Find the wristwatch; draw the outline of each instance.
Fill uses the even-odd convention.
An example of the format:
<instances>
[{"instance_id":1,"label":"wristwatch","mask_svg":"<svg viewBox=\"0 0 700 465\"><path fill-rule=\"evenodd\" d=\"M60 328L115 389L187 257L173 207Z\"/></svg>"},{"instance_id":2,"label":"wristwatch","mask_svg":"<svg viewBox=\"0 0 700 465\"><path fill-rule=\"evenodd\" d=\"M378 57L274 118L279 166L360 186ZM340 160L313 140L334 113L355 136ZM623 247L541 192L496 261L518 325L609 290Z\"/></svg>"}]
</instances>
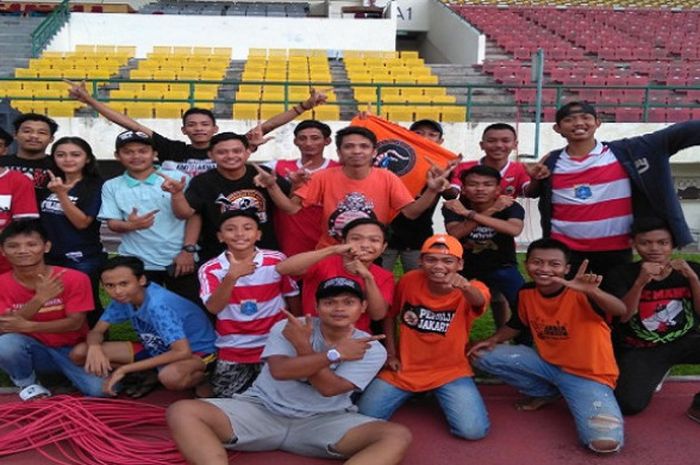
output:
<instances>
[{"instance_id":1,"label":"wristwatch","mask_svg":"<svg viewBox=\"0 0 700 465\"><path fill-rule=\"evenodd\" d=\"M180 249L189 253L196 253L199 249L199 247L197 245L193 244L186 244Z\"/></svg>"},{"instance_id":2,"label":"wristwatch","mask_svg":"<svg viewBox=\"0 0 700 465\"><path fill-rule=\"evenodd\" d=\"M341 358L341 353L337 350L332 348L327 351L326 354L327 359L332 363L336 363L340 362Z\"/></svg>"}]
</instances>

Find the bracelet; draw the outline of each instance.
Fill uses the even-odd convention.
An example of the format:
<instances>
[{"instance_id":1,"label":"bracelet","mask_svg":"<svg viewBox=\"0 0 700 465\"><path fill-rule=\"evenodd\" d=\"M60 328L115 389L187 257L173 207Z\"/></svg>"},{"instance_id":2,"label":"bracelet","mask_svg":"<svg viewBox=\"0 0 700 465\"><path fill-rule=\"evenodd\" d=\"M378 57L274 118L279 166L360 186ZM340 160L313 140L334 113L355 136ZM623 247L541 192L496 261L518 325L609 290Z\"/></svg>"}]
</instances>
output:
<instances>
[{"instance_id":1,"label":"bracelet","mask_svg":"<svg viewBox=\"0 0 700 465\"><path fill-rule=\"evenodd\" d=\"M296 105L292 108L293 110L298 116L302 114L303 112L298 109Z\"/></svg>"},{"instance_id":2,"label":"bracelet","mask_svg":"<svg viewBox=\"0 0 700 465\"><path fill-rule=\"evenodd\" d=\"M474 216L475 218L476 213L474 210L470 210L468 214L466 216L466 220L469 221L473 220Z\"/></svg>"},{"instance_id":3,"label":"bracelet","mask_svg":"<svg viewBox=\"0 0 700 465\"><path fill-rule=\"evenodd\" d=\"M305 101L304 103L303 101L299 103L299 106L303 109L301 110L307 111L312 109L314 107L312 106L308 108L307 109L304 105Z\"/></svg>"}]
</instances>

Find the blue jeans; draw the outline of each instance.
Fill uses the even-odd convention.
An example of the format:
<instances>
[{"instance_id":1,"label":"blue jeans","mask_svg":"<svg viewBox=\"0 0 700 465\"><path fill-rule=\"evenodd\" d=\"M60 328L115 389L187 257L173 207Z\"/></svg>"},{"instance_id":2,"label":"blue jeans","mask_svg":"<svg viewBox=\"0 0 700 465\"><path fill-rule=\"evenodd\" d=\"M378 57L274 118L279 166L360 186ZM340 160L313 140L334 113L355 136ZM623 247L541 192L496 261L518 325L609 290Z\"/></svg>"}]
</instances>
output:
<instances>
[{"instance_id":1,"label":"blue jeans","mask_svg":"<svg viewBox=\"0 0 700 465\"><path fill-rule=\"evenodd\" d=\"M622 447L624 438L623 427L623 418L612 389L608 386L601 383L565 372L557 366L548 363L532 348L520 345L498 345L491 351L484 351L473 362L474 366L498 377L529 397L544 397L562 394L573 416L581 442L591 449L596 450L592 443L596 441L610 440L619 443L618 449Z\"/></svg>"},{"instance_id":2,"label":"blue jeans","mask_svg":"<svg viewBox=\"0 0 700 465\"><path fill-rule=\"evenodd\" d=\"M473 380L471 377L462 377L437 388L433 390L449 424L451 433L464 439L477 440L485 437L489 429L489 420L485 406ZM416 393L402 390L376 377L369 385L362 395L357 403L360 413L372 417L388 420L400 406Z\"/></svg>"},{"instance_id":3,"label":"blue jeans","mask_svg":"<svg viewBox=\"0 0 700 465\"><path fill-rule=\"evenodd\" d=\"M479 280L486 284L492 292L496 290L501 292L508 302L512 313L517 312L517 294L525 282L522 276L516 267L506 266L495 270L487 274L482 275L480 274L474 275L475 279Z\"/></svg>"},{"instance_id":4,"label":"blue jeans","mask_svg":"<svg viewBox=\"0 0 700 465\"><path fill-rule=\"evenodd\" d=\"M71 347L60 347L56 348L46 346L34 338L18 333L9 333L0 335L0 369L8 374L14 384L21 389L37 382L36 373L61 373L67 377L75 387L84 394L89 396L100 397L105 395L102 390L103 379L88 373L80 366L74 364L69 357Z\"/></svg>"}]
</instances>

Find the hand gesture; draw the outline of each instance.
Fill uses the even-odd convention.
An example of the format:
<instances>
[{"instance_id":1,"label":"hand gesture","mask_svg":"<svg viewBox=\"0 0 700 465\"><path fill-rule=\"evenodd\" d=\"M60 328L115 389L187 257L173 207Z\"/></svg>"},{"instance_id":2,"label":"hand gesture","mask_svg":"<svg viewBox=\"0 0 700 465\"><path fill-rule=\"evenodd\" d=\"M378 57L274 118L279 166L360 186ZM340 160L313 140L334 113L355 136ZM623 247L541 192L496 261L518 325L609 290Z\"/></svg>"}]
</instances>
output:
<instances>
[{"instance_id":1,"label":"hand gesture","mask_svg":"<svg viewBox=\"0 0 700 465\"><path fill-rule=\"evenodd\" d=\"M86 88L86 83L84 79L80 84L76 83L67 79L62 79L69 87L69 96L72 98L85 104L90 104L90 101L92 98L90 94Z\"/></svg>"},{"instance_id":2,"label":"hand gesture","mask_svg":"<svg viewBox=\"0 0 700 465\"><path fill-rule=\"evenodd\" d=\"M48 171L48 173L50 180L47 186L49 190L59 196L67 195L67 194L79 181L79 179L67 184L63 182L63 178L55 176L52 171Z\"/></svg>"},{"instance_id":3,"label":"hand gesture","mask_svg":"<svg viewBox=\"0 0 700 465\"><path fill-rule=\"evenodd\" d=\"M186 176L181 177L180 181L175 180L172 178L159 171L157 171L154 173L164 179L161 185L162 190L169 193L173 195L183 191L186 185Z\"/></svg>"},{"instance_id":4,"label":"hand gesture","mask_svg":"<svg viewBox=\"0 0 700 465\"><path fill-rule=\"evenodd\" d=\"M32 323L26 319L17 314L6 314L0 317L0 332L5 333L22 333L31 332L32 328Z\"/></svg>"},{"instance_id":5,"label":"hand gesture","mask_svg":"<svg viewBox=\"0 0 700 465\"><path fill-rule=\"evenodd\" d=\"M426 183L429 190L433 192L441 192L449 188L450 184L448 179L452 172L456 167L458 163L458 160L453 160L449 162L445 169L440 168L433 160L426 156L426 160L430 163L431 167L427 173L427 181Z\"/></svg>"},{"instance_id":6,"label":"hand gesture","mask_svg":"<svg viewBox=\"0 0 700 465\"><path fill-rule=\"evenodd\" d=\"M388 369L392 371L396 372L400 371L401 367L401 363L399 358L395 355L388 355L384 366Z\"/></svg>"},{"instance_id":7,"label":"hand gesture","mask_svg":"<svg viewBox=\"0 0 700 465\"><path fill-rule=\"evenodd\" d=\"M128 216L126 222L129 223L131 230L138 230L147 229L153 226L155 219L155 215L160 211L156 209L143 215L139 215L136 207L134 207L131 212Z\"/></svg>"},{"instance_id":8,"label":"hand gesture","mask_svg":"<svg viewBox=\"0 0 700 465\"><path fill-rule=\"evenodd\" d=\"M492 207L496 211L494 212L499 212L511 206L515 201L511 196L505 195L499 195Z\"/></svg>"},{"instance_id":9,"label":"hand gesture","mask_svg":"<svg viewBox=\"0 0 700 465\"><path fill-rule=\"evenodd\" d=\"M448 200L444 202L444 207L458 215L466 217L471 213L471 210L467 209L459 199L451 199L453 200Z\"/></svg>"},{"instance_id":10,"label":"hand gesture","mask_svg":"<svg viewBox=\"0 0 700 465\"><path fill-rule=\"evenodd\" d=\"M458 289L463 291L469 288L470 284L468 280L464 277L457 273L452 273L448 278L448 284L452 286L453 288Z\"/></svg>"},{"instance_id":11,"label":"hand gesture","mask_svg":"<svg viewBox=\"0 0 700 465\"><path fill-rule=\"evenodd\" d=\"M232 253L227 252L227 257L229 261L229 269L228 274L236 280L240 278L254 273L256 266L254 259L254 255L242 260L238 260L234 257Z\"/></svg>"},{"instance_id":12,"label":"hand gesture","mask_svg":"<svg viewBox=\"0 0 700 465\"><path fill-rule=\"evenodd\" d=\"M104 353L100 346L89 346L87 350L86 361L84 367L85 371L100 377L104 377L108 376L112 369L111 363Z\"/></svg>"},{"instance_id":13,"label":"hand gesture","mask_svg":"<svg viewBox=\"0 0 700 465\"><path fill-rule=\"evenodd\" d=\"M478 357L480 352L487 351L491 351L497 345L495 340L489 337L488 339L478 342L471 347L467 352L467 357Z\"/></svg>"},{"instance_id":14,"label":"hand gesture","mask_svg":"<svg viewBox=\"0 0 700 465\"><path fill-rule=\"evenodd\" d=\"M686 279L691 280L697 280L698 276L685 260L681 259L675 259L670 261L670 265L673 269L681 273Z\"/></svg>"},{"instance_id":15,"label":"hand gesture","mask_svg":"<svg viewBox=\"0 0 700 465\"><path fill-rule=\"evenodd\" d=\"M120 367L113 372L111 376L104 381L102 387L103 392L111 396L117 396L115 389L116 384L124 378L126 374Z\"/></svg>"},{"instance_id":16,"label":"hand gesture","mask_svg":"<svg viewBox=\"0 0 700 465\"><path fill-rule=\"evenodd\" d=\"M352 361L361 360L364 356L365 352L371 347L370 342L380 340L385 338L385 335L377 335L373 336L355 339L349 336L337 344L335 348L341 355L341 361Z\"/></svg>"},{"instance_id":17,"label":"hand gesture","mask_svg":"<svg viewBox=\"0 0 700 465\"><path fill-rule=\"evenodd\" d=\"M288 170L286 174L293 186L299 186L308 182L311 178L311 173L308 168L314 162L311 160L306 163L299 169L294 171Z\"/></svg>"},{"instance_id":18,"label":"hand gesture","mask_svg":"<svg viewBox=\"0 0 700 465\"><path fill-rule=\"evenodd\" d=\"M373 277L371 273L365 265L357 258L353 258L353 259L343 264L345 268L349 273L359 276L364 279L365 278Z\"/></svg>"},{"instance_id":19,"label":"hand gesture","mask_svg":"<svg viewBox=\"0 0 700 465\"><path fill-rule=\"evenodd\" d=\"M318 106L326 103L328 99L327 93L333 90L333 87L330 87L322 89L316 89L311 87L309 96L302 106L305 109L311 109Z\"/></svg>"},{"instance_id":20,"label":"hand gesture","mask_svg":"<svg viewBox=\"0 0 700 465\"><path fill-rule=\"evenodd\" d=\"M175 272L174 277L178 277L190 274L194 272L195 266L194 254L193 254L183 250L174 258L173 263L175 266Z\"/></svg>"},{"instance_id":21,"label":"hand gesture","mask_svg":"<svg viewBox=\"0 0 700 465\"><path fill-rule=\"evenodd\" d=\"M638 278L639 281L645 285L651 281L656 278L662 278L665 273L670 265L664 265L659 263L649 262L643 262L640 268L640 272Z\"/></svg>"},{"instance_id":22,"label":"hand gesture","mask_svg":"<svg viewBox=\"0 0 700 465\"><path fill-rule=\"evenodd\" d=\"M549 168L541 162L533 164L524 164L524 168L531 179L538 180L542 180L547 178L552 174Z\"/></svg>"},{"instance_id":23,"label":"hand gesture","mask_svg":"<svg viewBox=\"0 0 700 465\"><path fill-rule=\"evenodd\" d=\"M290 342L297 352L297 353L304 352L311 346L311 340L313 329L312 321L310 317L297 317L293 315L285 309L281 309L287 318L287 322L281 334Z\"/></svg>"},{"instance_id":24,"label":"hand gesture","mask_svg":"<svg viewBox=\"0 0 700 465\"><path fill-rule=\"evenodd\" d=\"M358 254L357 252L351 244L339 244L332 246L334 249L334 253L342 256L350 260L353 260L357 258Z\"/></svg>"},{"instance_id":25,"label":"hand gesture","mask_svg":"<svg viewBox=\"0 0 700 465\"><path fill-rule=\"evenodd\" d=\"M37 277L39 278L36 284L35 291L35 295L37 299L44 303L56 297L62 293L64 289L64 286L62 281L62 277L66 270L62 270L54 274L49 272L49 275L38 274Z\"/></svg>"},{"instance_id":26,"label":"hand gesture","mask_svg":"<svg viewBox=\"0 0 700 465\"><path fill-rule=\"evenodd\" d=\"M258 174L254 177L253 181L256 186L262 188L268 189L276 184L276 174L273 172L264 170L256 164L254 162L252 165L256 170Z\"/></svg>"},{"instance_id":27,"label":"hand gesture","mask_svg":"<svg viewBox=\"0 0 700 465\"><path fill-rule=\"evenodd\" d=\"M253 150L258 149L256 148L262 145L275 138L271 136L266 137L263 128L263 123L260 121L257 125L246 133L246 137Z\"/></svg>"},{"instance_id":28,"label":"hand gesture","mask_svg":"<svg viewBox=\"0 0 700 465\"><path fill-rule=\"evenodd\" d=\"M602 281L602 276L591 273L586 273L589 261L586 258L581 264L573 280L568 280L558 277L552 277L552 281L559 283L567 287L585 294L589 294L595 291L599 286Z\"/></svg>"}]
</instances>

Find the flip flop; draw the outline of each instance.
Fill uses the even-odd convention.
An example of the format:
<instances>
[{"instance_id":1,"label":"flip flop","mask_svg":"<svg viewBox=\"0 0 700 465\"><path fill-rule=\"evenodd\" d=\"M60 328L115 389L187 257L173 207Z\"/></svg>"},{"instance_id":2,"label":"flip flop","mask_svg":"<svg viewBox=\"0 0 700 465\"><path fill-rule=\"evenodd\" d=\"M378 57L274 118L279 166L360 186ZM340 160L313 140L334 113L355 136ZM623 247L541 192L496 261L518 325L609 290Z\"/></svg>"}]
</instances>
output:
<instances>
[{"instance_id":1,"label":"flip flop","mask_svg":"<svg viewBox=\"0 0 700 465\"><path fill-rule=\"evenodd\" d=\"M124 388L123 393L129 397L136 399L143 397L154 390L159 384L158 378L156 372L140 372L129 375L123 382L123 386Z\"/></svg>"},{"instance_id":2,"label":"flip flop","mask_svg":"<svg viewBox=\"0 0 700 465\"><path fill-rule=\"evenodd\" d=\"M51 396L51 392L40 384L32 384L25 387L19 392L19 396L22 401L28 401L41 399L46 398Z\"/></svg>"}]
</instances>

